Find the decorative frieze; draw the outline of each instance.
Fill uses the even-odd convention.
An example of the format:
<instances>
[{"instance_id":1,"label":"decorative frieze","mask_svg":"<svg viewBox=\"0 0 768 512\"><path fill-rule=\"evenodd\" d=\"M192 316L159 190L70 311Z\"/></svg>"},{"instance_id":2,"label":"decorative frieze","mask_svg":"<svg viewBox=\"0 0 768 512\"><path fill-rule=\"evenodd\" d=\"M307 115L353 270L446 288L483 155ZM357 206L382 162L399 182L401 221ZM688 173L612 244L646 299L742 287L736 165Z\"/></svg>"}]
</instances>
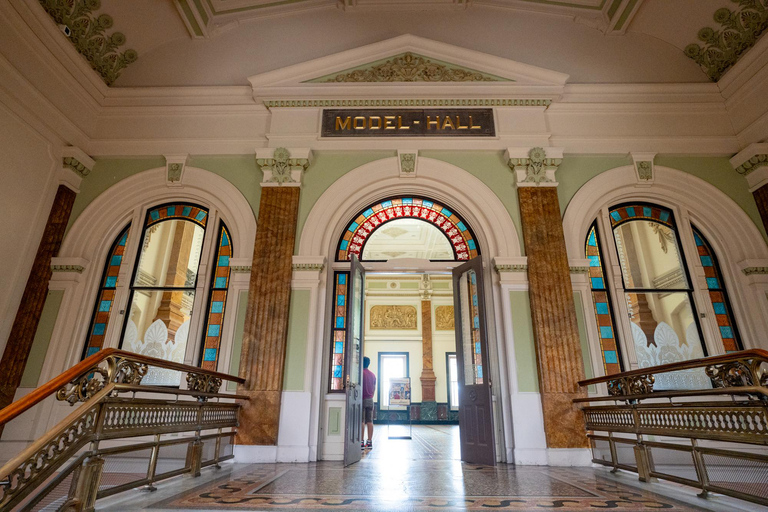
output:
<instances>
[{"instance_id":1,"label":"decorative frieze","mask_svg":"<svg viewBox=\"0 0 768 512\"><path fill-rule=\"evenodd\" d=\"M500 273L511 272L519 273L520 272L527 272L528 266L527 264L495 264L495 270Z\"/></svg>"},{"instance_id":2,"label":"decorative frieze","mask_svg":"<svg viewBox=\"0 0 768 512\"><path fill-rule=\"evenodd\" d=\"M723 7L714 12L714 20L717 24L717 28L705 27L698 31L698 38L704 44L694 43L687 46L684 51L686 55L699 64L712 81L716 82L739 60L742 55L752 48L760 37L768 28L768 0L731 0L739 6L734 10Z\"/></svg>"},{"instance_id":3,"label":"decorative frieze","mask_svg":"<svg viewBox=\"0 0 768 512\"><path fill-rule=\"evenodd\" d=\"M591 267L587 266L571 266L570 265L569 270L571 274L588 274Z\"/></svg>"},{"instance_id":4,"label":"decorative frieze","mask_svg":"<svg viewBox=\"0 0 768 512\"><path fill-rule=\"evenodd\" d=\"M558 184L555 178L555 174L562 161L562 148L546 148L536 147L529 150L509 148L505 155L509 166L515 174L517 187L554 187Z\"/></svg>"},{"instance_id":5,"label":"decorative frieze","mask_svg":"<svg viewBox=\"0 0 768 512\"><path fill-rule=\"evenodd\" d=\"M95 164L94 160L79 148L74 146L70 146L62 148L62 164L63 168L68 169L77 174L80 178L84 178L90 174Z\"/></svg>"},{"instance_id":6,"label":"decorative frieze","mask_svg":"<svg viewBox=\"0 0 768 512\"><path fill-rule=\"evenodd\" d=\"M743 269L742 268L742 272L747 276L754 275L768 275L768 267L748 267Z\"/></svg>"},{"instance_id":7,"label":"decorative frieze","mask_svg":"<svg viewBox=\"0 0 768 512\"><path fill-rule=\"evenodd\" d=\"M379 305L372 307L370 311L370 330L413 330L417 329L417 309L413 306Z\"/></svg>"},{"instance_id":8,"label":"decorative frieze","mask_svg":"<svg viewBox=\"0 0 768 512\"><path fill-rule=\"evenodd\" d=\"M230 266L230 271L234 273L250 273L251 271L251 266L249 265L240 265L236 266Z\"/></svg>"},{"instance_id":9,"label":"decorative frieze","mask_svg":"<svg viewBox=\"0 0 768 512\"><path fill-rule=\"evenodd\" d=\"M72 42L77 51L88 61L91 66L101 77L107 86L111 85L117 79L124 68L137 60L138 54L134 49L128 49L121 52L119 48L126 43L126 36L120 32L106 33L114 24L112 17L105 13L95 14L101 8L101 0L39 0L41 5L57 24L64 26L64 33Z\"/></svg>"},{"instance_id":10,"label":"decorative frieze","mask_svg":"<svg viewBox=\"0 0 768 512\"><path fill-rule=\"evenodd\" d=\"M72 272L80 274L84 271L84 267L80 265L55 265L55 264L50 266L53 273L60 272Z\"/></svg>"},{"instance_id":11,"label":"decorative frieze","mask_svg":"<svg viewBox=\"0 0 768 512\"><path fill-rule=\"evenodd\" d=\"M455 325L454 306L437 306L435 309L435 318L436 330L446 330L451 331L455 330Z\"/></svg>"},{"instance_id":12,"label":"decorative frieze","mask_svg":"<svg viewBox=\"0 0 768 512\"><path fill-rule=\"evenodd\" d=\"M400 99L382 98L378 99L284 99L264 100L264 105L269 108L359 107L512 107L519 106L524 107L537 106L546 107L551 104L553 100L544 98L536 99L523 98L493 99L439 98L422 98Z\"/></svg>"},{"instance_id":13,"label":"decorative frieze","mask_svg":"<svg viewBox=\"0 0 768 512\"><path fill-rule=\"evenodd\" d=\"M382 63L376 63L354 70L310 81L313 82L352 83L393 82L484 82L509 81L504 79L477 71L456 66L451 66L431 60L420 55L407 52L391 58Z\"/></svg>"},{"instance_id":14,"label":"decorative frieze","mask_svg":"<svg viewBox=\"0 0 768 512\"><path fill-rule=\"evenodd\" d=\"M275 148L277 149L257 150L256 159L257 164L264 173L264 179L261 187L282 186L297 187L301 185L301 180L303 172L307 169L311 162L312 154L311 150L307 149L295 149L289 150L285 148Z\"/></svg>"},{"instance_id":15,"label":"decorative frieze","mask_svg":"<svg viewBox=\"0 0 768 512\"><path fill-rule=\"evenodd\" d=\"M321 272L324 268L324 263L292 263L292 270L297 271L312 271Z\"/></svg>"}]
</instances>

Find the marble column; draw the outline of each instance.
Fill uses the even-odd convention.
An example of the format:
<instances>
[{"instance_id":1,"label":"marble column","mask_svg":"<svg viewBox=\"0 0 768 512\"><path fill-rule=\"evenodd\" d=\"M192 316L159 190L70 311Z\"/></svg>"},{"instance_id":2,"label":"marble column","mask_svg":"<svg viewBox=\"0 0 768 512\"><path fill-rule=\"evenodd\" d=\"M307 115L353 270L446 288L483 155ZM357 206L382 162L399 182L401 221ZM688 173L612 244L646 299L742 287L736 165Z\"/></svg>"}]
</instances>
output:
<instances>
[{"instance_id":1,"label":"marble column","mask_svg":"<svg viewBox=\"0 0 768 512\"><path fill-rule=\"evenodd\" d=\"M768 142L752 144L736 155L731 159L731 163L738 173L744 176L755 200L764 228L768 233Z\"/></svg>"},{"instance_id":2,"label":"marble column","mask_svg":"<svg viewBox=\"0 0 768 512\"><path fill-rule=\"evenodd\" d=\"M549 448L584 448L588 446L582 414L572 403L573 398L586 396L576 383L585 378L576 313L559 203L554 175L562 159L562 150L534 148L528 152L508 150L509 164L516 175L523 233L528 263L529 292L546 439Z\"/></svg>"},{"instance_id":3,"label":"marble column","mask_svg":"<svg viewBox=\"0 0 768 512\"><path fill-rule=\"evenodd\" d=\"M435 389L436 377L434 372L433 359L432 320L432 307L431 298L433 287L428 274L424 274L420 285L421 307L422 333L422 372L420 377L422 394L421 414L420 419L429 421L437 419L437 409Z\"/></svg>"},{"instance_id":4,"label":"marble column","mask_svg":"<svg viewBox=\"0 0 768 512\"><path fill-rule=\"evenodd\" d=\"M296 234L301 178L303 172L309 164L310 150L294 150L290 152L283 148L257 152L257 162L264 174L250 279L249 292L241 355L240 376L247 380L238 391L250 397L241 411L237 443L251 445L277 445L288 328L293 256Z\"/></svg>"},{"instance_id":5,"label":"marble column","mask_svg":"<svg viewBox=\"0 0 768 512\"><path fill-rule=\"evenodd\" d=\"M58 254L82 178L91 172L94 162L91 158L75 148L65 148L60 175L60 181L33 263L0 363L0 409L13 402L14 396L22 378L45 302L52 273L50 260Z\"/></svg>"}]
</instances>

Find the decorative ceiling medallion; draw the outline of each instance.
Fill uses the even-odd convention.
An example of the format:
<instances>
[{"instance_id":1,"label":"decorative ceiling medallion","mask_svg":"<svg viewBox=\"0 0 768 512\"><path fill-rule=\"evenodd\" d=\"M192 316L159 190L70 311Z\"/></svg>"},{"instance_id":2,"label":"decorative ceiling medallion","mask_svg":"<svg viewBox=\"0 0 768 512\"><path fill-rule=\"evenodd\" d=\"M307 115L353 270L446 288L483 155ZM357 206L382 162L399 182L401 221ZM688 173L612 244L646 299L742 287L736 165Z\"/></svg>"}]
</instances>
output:
<instances>
[{"instance_id":1,"label":"decorative ceiling medallion","mask_svg":"<svg viewBox=\"0 0 768 512\"><path fill-rule=\"evenodd\" d=\"M725 7L717 10L714 15L714 21L722 27L718 30L708 27L702 28L698 33L698 38L705 44L701 45L695 43L688 45L685 49L685 54L702 67L712 81L718 81L726 71L736 63L742 55L748 51L768 28L768 0L731 0L739 5L738 10L732 11Z\"/></svg>"},{"instance_id":2,"label":"decorative ceiling medallion","mask_svg":"<svg viewBox=\"0 0 768 512\"><path fill-rule=\"evenodd\" d=\"M406 52L379 64L375 63L367 65L363 68L345 72L332 76L327 76L312 80L308 82L338 82L351 83L396 82L478 82L509 81L501 78L474 70L437 62L428 59L424 57L410 52Z\"/></svg>"},{"instance_id":3,"label":"decorative ceiling medallion","mask_svg":"<svg viewBox=\"0 0 768 512\"><path fill-rule=\"evenodd\" d=\"M57 24L65 26L69 32L68 36L79 53L84 56L94 70L101 76L108 87L117 79L124 68L129 64L137 60L138 56L136 50L130 49L121 52L117 49L125 44L126 36L118 31L108 36L105 31L113 26L113 18L106 14L101 14L95 17L92 13L101 7L101 0L39 0L42 6L54 20Z\"/></svg>"}]
</instances>

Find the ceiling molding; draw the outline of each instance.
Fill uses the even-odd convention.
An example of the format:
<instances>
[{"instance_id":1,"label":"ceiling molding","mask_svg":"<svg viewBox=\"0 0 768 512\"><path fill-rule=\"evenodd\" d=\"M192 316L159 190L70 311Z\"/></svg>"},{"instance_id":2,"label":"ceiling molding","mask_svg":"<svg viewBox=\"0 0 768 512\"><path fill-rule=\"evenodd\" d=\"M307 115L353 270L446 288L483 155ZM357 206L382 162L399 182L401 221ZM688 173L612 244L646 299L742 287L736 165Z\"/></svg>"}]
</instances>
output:
<instances>
[{"instance_id":1,"label":"ceiling molding","mask_svg":"<svg viewBox=\"0 0 768 512\"><path fill-rule=\"evenodd\" d=\"M685 54L696 62L713 82L717 82L725 73L737 63L739 59L755 45L760 37L768 28L768 0L732 0L738 3L738 8L733 10L723 7L714 12L713 19L716 24L715 28L707 26L698 31L698 39L702 42L689 44L685 49Z\"/></svg>"}]
</instances>

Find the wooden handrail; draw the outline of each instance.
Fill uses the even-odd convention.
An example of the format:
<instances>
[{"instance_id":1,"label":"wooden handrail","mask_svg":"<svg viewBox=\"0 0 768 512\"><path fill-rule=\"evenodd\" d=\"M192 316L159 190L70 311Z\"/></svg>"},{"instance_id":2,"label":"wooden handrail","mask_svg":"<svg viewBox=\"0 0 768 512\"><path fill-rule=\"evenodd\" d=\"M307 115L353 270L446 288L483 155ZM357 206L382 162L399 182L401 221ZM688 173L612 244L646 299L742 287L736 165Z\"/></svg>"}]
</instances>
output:
<instances>
[{"instance_id":1,"label":"wooden handrail","mask_svg":"<svg viewBox=\"0 0 768 512\"><path fill-rule=\"evenodd\" d=\"M93 354L17 401L0 410L0 427L18 416L82 375L111 356L124 357L133 361L144 363L150 366L155 366L175 370L211 376L224 380L242 383L246 381L242 378L223 373L206 370L196 367L112 348L107 348Z\"/></svg>"},{"instance_id":2,"label":"wooden handrail","mask_svg":"<svg viewBox=\"0 0 768 512\"><path fill-rule=\"evenodd\" d=\"M762 359L768 362L768 351L760 349L753 349L734 353L720 355L672 363L629 371L591 379L579 381L578 385L582 387L612 381L620 378L662 373L701 367L721 363L732 362L744 359L755 358Z\"/></svg>"}]
</instances>

